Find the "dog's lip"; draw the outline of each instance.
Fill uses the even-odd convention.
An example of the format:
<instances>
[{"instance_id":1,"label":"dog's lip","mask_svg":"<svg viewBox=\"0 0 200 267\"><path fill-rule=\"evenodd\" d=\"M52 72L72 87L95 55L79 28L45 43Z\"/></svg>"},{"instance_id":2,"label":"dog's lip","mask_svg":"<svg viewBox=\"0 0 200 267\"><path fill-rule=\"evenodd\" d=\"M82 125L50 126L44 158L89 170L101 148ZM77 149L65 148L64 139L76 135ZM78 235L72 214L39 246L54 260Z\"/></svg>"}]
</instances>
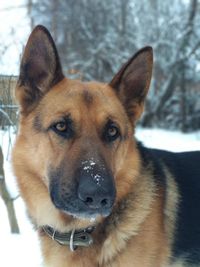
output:
<instances>
[{"instance_id":1,"label":"dog's lip","mask_svg":"<svg viewBox=\"0 0 200 267\"><path fill-rule=\"evenodd\" d=\"M91 221L89 222L94 223L100 218L105 218L109 216L111 212L107 212L99 213L97 212L92 214L83 212L80 213L76 212L71 212L64 210L62 210L63 213L67 215L72 217L73 219L84 220Z\"/></svg>"},{"instance_id":2,"label":"dog's lip","mask_svg":"<svg viewBox=\"0 0 200 267\"><path fill-rule=\"evenodd\" d=\"M94 221L98 218L103 218L107 217L112 213L113 207L112 205L111 207L104 209L105 208L99 209L95 208L91 208L81 205L83 203L75 203L77 204L75 207L75 209L68 201L68 205L66 205L66 202L60 201L55 201L55 199L52 199L52 202L56 208L57 209L62 213L65 215L73 217L74 219L89 220Z\"/></svg>"}]
</instances>

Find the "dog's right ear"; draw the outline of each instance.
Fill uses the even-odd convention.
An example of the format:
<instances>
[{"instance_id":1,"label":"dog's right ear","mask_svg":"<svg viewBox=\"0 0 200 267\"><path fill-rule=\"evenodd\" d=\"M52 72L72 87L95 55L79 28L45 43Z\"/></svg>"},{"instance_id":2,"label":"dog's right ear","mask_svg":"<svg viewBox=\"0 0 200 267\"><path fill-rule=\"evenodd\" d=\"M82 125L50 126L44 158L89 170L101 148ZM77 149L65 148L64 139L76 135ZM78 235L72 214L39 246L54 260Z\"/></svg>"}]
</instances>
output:
<instances>
[{"instance_id":1,"label":"dog's right ear","mask_svg":"<svg viewBox=\"0 0 200 267\"><path fill-rule=\"evenodd\" d=\"M64 78L59 58L55 44L50 34L46 28L39 25L33 31L30 36L26 45L24 53L21 61L19 78L16 90L16 97L19 102L21 108L21 112L26 114L30 112L35 106L38 102L41 97L53 86L59 82Z\"/></svg>"}]
</instances>

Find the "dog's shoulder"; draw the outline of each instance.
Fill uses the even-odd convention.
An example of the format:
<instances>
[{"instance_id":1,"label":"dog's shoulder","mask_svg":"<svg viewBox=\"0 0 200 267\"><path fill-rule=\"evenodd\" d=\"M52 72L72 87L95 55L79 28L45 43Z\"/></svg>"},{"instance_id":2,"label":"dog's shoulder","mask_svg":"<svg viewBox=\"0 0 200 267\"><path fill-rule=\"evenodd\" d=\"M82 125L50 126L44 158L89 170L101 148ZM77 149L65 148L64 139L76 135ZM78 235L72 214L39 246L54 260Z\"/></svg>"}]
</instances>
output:
<instances>
[{"instance_id":1,"label":"dog's shoulder","mask_svg":"<svg viewBox=\"0 0 200 267\"><path fill-rule=\"evenodd\" d=\"M175 183L179 197L178 204L176 208L176 220L173 241L173 254L174 258L184 258L189 266L189 264L200 264L200 230L199 232L200 218L199 206L200 198L200 151L184 152L175 153L163 150L145 148L140 144L138 145L141 157L143 161L143 166L147 166L149 164L153 165L154 173L154 177L158 183L162 180L162 185L165 186L165 191L170 190L167 181L169 175L172 177ZM163 170L166 168L167 172Z\"/></svg>"},{"instance_id":2,"label":"dog's shoulder","mask_svg":"<svg viewBox=\"0 0 200 267\"><path fill-rule=\"evenodd\" d=\"M141 143L138 143L138 147L139 151L142 161L144 167L151 164L155 170L161 174L163 174L163 166L167 168L169 172L173 175L178 185L180 185L182 190L187 189L187 192L190 193L190 189L192 191L200 190L200 151L180 152L177 153L169 151L164 150L154 149L144 147ZM190 186L188 189L188 183L191 185L197 185L195 186Z\"/></svg>"}]
</instances>

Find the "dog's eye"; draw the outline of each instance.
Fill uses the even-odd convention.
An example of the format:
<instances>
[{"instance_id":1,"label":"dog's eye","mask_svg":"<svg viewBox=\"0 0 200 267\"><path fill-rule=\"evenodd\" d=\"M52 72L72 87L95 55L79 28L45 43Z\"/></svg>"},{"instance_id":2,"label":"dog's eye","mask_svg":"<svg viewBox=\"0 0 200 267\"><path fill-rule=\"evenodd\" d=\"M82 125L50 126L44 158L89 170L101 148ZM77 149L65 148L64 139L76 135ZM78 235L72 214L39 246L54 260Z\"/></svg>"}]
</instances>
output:
<instances>
[{"instance_id":1,"label":"dog's eye","mask_svg":"<svg viewBox=\"0 0 200 267\"><path fill-rule=\"evenodd\" d=\"M112 137L110 138L116 137L117 134L118 136L118 128L114 126L112 126L108 128L107 133L109 137Z\"/></svg>"},{"instance_id":2,"label":"dog's eye","mask_svg":"<svg viewBox=\"0 0 200 267\"><path fill-rule=\"evenodd\" d=\"M108 142L112 142L117 139L120 135L120 131L118 127L113 123L108 123L105 129L103 136L105 141Z\"/></svg>"},{"instance_id":3,"label":"dog's eye","mask_svg":"<svg viewBox=\"0 0 200 267\"><path fill-rule=\"evenodd\" d=\"M66 131L67 127L66 123L64 122L59 122L55 124L55 129L60 132L62 132Z\"/></svg>"},{"instance_id":4,"label":"dog's eye","mask_svg":"<svg viewBox=\"0 0 200 267\"><path fill-rule=\"evenodd\" d=\"M54 132L63 137L67 138L71 138L73 135L72 125L71 121L67 120L62 120L64 121L60 121L52 125L51 128Z\"/></svg>"}]
</instances>

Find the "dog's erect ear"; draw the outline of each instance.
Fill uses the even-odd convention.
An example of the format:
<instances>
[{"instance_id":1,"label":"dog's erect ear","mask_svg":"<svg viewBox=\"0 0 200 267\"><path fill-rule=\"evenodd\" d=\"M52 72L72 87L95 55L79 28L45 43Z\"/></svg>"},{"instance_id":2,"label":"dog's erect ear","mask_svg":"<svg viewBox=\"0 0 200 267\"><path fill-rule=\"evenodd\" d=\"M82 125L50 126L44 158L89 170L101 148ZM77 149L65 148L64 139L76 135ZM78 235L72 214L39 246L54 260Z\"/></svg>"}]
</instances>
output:
<instances>
[{"instance_id":1,"label":"dog's erect ear","mask_svg":"<svg viewBox=\"0 0 200 267\"><path fill-rule=\"evenodd\" d=\"M33 31L30 36L26 45L24 53L21 61L20 70L20 74L16 91L16 96L18 100L21 107L21 111L25 113L30 111L37 103L38 100L53 86L64 78L61 67L57 51L53 40L50 34L46 28L39 25Z\"/></svg>"},{"instance_id":2,"label":"dog's erect ear","mask_svg":"<svg viewBox=\"0 0 200 267\"><path fill-rule=\"evenodd\" d=\"M124 106L131 121L134 122L139 118L143 110L144 105L144 101L148 91L151 79L152 74L153 58L153 52L151 47L145 47L136 53L120 70L114 77L110 83L110 86L115 89L116 92Z\"/></svg>"}]
</instances>

